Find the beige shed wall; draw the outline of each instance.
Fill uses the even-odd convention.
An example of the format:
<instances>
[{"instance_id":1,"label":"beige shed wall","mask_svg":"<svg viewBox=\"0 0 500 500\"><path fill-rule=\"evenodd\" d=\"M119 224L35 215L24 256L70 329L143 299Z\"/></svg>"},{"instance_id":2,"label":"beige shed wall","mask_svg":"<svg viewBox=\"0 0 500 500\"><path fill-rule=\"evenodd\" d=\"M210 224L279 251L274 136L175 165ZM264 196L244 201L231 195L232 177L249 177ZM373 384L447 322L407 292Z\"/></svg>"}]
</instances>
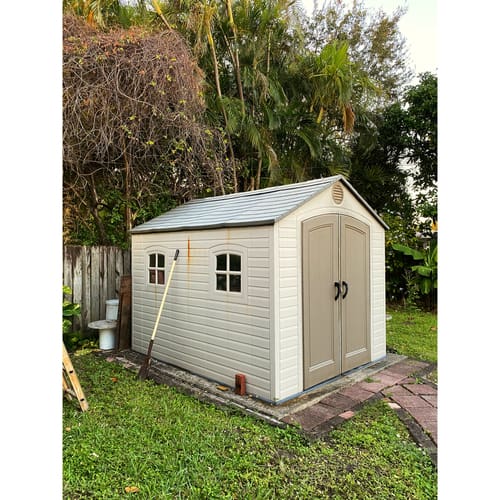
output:
<instances>
[{"instance_id":1,"label":"beige shed wall","mask_svg":"<svg viewBox=\"0 0 500 500\"><path fill-rule=\"evenodd\" d=\"M274 300L276 311L276 346L273 366L276 383L276 400L281 400L303 392L302 296L301 225L305 219L323 214L334 213L349 215L362 221L370 226L371 341L371 361L383 358L386 353L385 278L385 241L384 230L380 224L359 200L344 187L344 199L340 205L333 203L330 187L281 220L274 227L276 245L274 251L276 264L274 277L275 283Z\"/></svg>"},{"instance_id":2,"label":"beige shed wall","mask_svg":"<svg viewBox=\"0 0 500 500\"><path fill-rule=\"evenodd\" d=\"M132 299L133 308L132 321L132 349L142 353L146 353L164 290L164 286L150 285L147 281L147 255L151 252L166 253L167 276L176 248L180 249L179 255L154 344L153 357L230 386L234 386L235 373L246 374L247 391L265 399L273 399L271 373L271 358L273 327L270 287L272 276L272 244L273 228L269 226L142 234L132 234L132 274L133 278ZM243 253L247 271L245 291L242 295L215 291L213 266L209 261L214 249L237 250Z\"/></svg>"}]
</instances>

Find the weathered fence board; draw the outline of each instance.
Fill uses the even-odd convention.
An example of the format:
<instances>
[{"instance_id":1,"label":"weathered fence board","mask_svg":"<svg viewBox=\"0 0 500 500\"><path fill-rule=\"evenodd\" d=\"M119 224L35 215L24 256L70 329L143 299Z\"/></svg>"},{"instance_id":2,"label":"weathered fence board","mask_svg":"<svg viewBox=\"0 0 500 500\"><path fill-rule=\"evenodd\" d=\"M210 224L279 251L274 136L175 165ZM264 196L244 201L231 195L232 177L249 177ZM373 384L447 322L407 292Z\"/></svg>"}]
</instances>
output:
<instances>
[{"instance_id":1,"label":"weathered fence board","mask_svg":"<svg viewBox=\"0 0 500 500\"><path fill-rule=\"evenodd\" d=\"M123 250L117 247L103 246L92 247L82 246L65 246L63 254L63 284L69 286L72 290L72 295L65 298L81 306L81 317L73 319L73 331L86 331L88 323L105 318L106 300L119 298L121 277L131 273L130 250Z\"/></svg>"}]
</instances>

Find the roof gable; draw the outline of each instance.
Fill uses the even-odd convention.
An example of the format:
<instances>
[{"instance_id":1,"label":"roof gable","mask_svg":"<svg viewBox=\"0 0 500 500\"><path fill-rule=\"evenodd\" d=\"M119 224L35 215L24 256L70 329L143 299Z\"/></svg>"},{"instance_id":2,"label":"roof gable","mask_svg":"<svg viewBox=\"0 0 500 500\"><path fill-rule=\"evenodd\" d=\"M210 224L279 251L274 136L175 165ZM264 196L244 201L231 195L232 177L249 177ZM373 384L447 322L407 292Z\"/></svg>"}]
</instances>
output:
<instances>
[{"instance_id":1,"label":"roof gable","mask_svg":"<svg viewBox=\"0 0 500 500\"><path fill-rule=\"evenodd\" d=\"M385 224L352 187L341 175L298 183L227 195L192 200L132 229L131 233L135 234L140 233L163 232L203 229L265 225L272 225L339 180L356 196L384 227L388 228Z\"/></svg>"}]
</instances>

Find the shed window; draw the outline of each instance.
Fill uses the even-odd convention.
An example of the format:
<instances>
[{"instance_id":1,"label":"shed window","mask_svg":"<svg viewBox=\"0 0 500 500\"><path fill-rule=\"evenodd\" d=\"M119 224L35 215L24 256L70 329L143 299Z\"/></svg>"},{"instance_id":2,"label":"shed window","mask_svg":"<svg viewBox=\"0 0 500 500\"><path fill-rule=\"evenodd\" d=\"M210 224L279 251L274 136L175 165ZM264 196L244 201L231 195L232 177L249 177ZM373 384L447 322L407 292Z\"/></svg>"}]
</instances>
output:
<instances>
[{"instance_id":1,"label":"shed window","mask_svg":"<svg viewBox=\"0 0 500 500\"><path fill-rule=\"evenodd\" d=\"M162 285L165 284L165 258L164 254L158 253L149 254L149 264L148 269L149 279L149 283Z\"/></svg>"},{"instance_id":2,"label":"shed window","mask_svg":"<svg viewBox=\"0 0 500 500\"><path fill-rule=\"evenodd\" d=\"M241 256L237 254L225 253L216 255L216 290L241 293L241 281L242 277L241 266Z\"/></svg>"}]
</instances>

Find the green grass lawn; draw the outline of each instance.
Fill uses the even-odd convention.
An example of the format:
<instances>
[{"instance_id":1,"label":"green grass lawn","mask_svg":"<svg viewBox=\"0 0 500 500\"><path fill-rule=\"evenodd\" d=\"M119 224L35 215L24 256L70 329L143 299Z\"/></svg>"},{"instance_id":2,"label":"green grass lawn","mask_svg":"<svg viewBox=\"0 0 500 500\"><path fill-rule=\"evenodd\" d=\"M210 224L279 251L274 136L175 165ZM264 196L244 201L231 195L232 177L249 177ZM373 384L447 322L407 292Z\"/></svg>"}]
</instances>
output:
<instances>
[{"instance_id":1,"label":"green grass lawn","mask_svg":"<svg viewBox=\"0 0 500 500\"><path fill-rule=\"evenodd\" d=\"M231 410L200 402L169 387L137 379L133 373L114 363L110 363L90 352L81 351L71 356L90 407L88 412L82 413L75 402L63 401L63 492L66 499L90 498L115 499L127 497L150 499L188 498L227 498L250 499L270 498L397 499L432 499L437 497L437 481L436 472L428 456L416 446L395 413L382 401L367 406L325 439L309 444L295 428L281 429ZM129 487L137 488L136 493L126 493Z\"/></svg>"},{"instance_id":2,"label":"green grass lawn","mask_svg":"<svg viewBox=\"0 0 500 500\"><path fill-rule=\"evenodd\" d=\"M432 313L420 312L415 312L409 313L403 310L392 308L387 311L393 319L387 321L387 348L401 354L417 359L434 362L437 362L437 315Z\"/></svg>"}]
</instances>

